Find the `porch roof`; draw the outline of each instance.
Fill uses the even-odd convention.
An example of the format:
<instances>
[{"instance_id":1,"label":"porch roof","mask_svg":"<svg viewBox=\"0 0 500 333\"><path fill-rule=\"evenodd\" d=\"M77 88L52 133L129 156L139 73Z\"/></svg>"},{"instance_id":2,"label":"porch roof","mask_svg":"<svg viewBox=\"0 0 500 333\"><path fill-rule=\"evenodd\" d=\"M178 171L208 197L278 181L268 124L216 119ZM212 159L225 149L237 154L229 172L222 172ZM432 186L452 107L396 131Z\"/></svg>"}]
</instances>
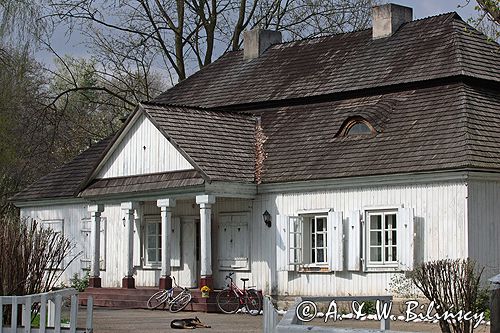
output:
<instances>
[{"instance_id":1,"label":"porch roof","mask_svg":"<svg viewBox=\"0 0 500 333\"><path fill-rule=\"evenodd\" d=\"M154 190L173 189L195 186L204 184L204 180L198 171L194 170L180 171L122 177L99 179L93 180L80 194L81 197L90 197L126 193L130 194L150 191Z\"/></svg>"}]
</instances>

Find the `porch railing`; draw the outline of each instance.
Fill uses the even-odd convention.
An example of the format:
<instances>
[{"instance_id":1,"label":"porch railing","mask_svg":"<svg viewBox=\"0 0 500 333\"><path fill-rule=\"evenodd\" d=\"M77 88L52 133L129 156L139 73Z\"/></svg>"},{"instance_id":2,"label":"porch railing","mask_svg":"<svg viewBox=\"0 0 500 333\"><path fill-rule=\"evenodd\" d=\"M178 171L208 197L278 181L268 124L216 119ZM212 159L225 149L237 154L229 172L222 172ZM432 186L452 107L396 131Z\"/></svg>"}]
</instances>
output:
<instances>
[{"instance_id":1,"label":"porch railing","mask_svg":"<svg viewBox=\"0 0 500 333\"><path fill-rule=\"evenodd\" d=\"M61 290L31 295L21 296L0 296L0 312L2 320L0 327L0 333L16 333L20 332L29 333L60 332L83 333L93 333L93 300L90 296L87 303L86 320L86 328L77 328L78 308L78 291L74 289L65 289ZM71 299L70 316L70 322L69 327L61 327L61 316L63 303L63 299L68 297ZM39 303L39 312L40 318L39 327L32 327L32 309ZM5 306L10 306L11 322L9 326L4 326L3 320L7 312ZM19 323L19 311L20 305L22 305L21 316L21 323Z\"/></svg>"}]
</instances>

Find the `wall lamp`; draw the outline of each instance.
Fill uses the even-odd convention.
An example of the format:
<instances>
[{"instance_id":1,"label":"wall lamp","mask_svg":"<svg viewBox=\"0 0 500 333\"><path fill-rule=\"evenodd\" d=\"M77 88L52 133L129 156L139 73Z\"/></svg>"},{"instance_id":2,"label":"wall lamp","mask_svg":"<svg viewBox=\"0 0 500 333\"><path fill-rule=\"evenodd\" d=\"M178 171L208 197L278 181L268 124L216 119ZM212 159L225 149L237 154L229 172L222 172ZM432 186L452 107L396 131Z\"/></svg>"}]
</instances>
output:
<instances>
[{"instance_id":1,"label":"wall lamp","mask_svg":"<svg viewBox=\"0 0 500 333\"><path fill-rule=\"evenodd\" d=\"M266 210L263 214L263 219L266 225L266 226L270 228L272 224L271 223L271 214Z\"/></svg>"}]
</instances>

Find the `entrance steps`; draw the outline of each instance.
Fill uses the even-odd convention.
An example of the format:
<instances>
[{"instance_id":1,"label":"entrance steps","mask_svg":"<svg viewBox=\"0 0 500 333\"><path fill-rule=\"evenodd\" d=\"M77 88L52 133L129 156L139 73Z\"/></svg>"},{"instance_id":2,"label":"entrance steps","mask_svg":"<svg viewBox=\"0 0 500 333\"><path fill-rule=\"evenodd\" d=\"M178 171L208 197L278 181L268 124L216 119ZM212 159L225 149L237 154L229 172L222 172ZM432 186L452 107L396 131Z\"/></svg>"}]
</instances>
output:
<instances>
[{"instance_id":1,"label":"entrance steps","mask_svg":"<svg viewBox=\"0 0 500 333\"><path fill-rule=\"evenodd\" d=\"M88 297L92 296L94 300L94 307L106 307L120 309L128 309L132 308L141 309L147 309L147 300L159 289L154 287L140 287L135 289L113 288L88 288L83 292L79 294L80 305L86 306ZM191 289L192 299L190 303L183 311L212 312L220 312L216 304L216 297L219 291L210 292L209 297L204 299L198 289Z\"/></svg>"}]
</instances>

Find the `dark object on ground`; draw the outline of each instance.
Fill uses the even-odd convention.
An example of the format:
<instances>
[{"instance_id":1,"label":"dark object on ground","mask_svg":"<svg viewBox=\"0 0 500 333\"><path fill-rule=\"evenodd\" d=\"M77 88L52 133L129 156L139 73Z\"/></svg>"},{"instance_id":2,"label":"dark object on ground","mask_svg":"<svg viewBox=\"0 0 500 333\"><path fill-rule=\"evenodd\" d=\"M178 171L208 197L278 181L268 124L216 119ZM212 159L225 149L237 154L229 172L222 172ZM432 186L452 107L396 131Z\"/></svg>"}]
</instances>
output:
<instances>
[{"instance_id":1,"label":"dark object on ground","mask_svg":"<svg viewBox=\"0 0 500 333\"><path fill-rule=\"evenodd\" d=\"M196 317L194 318L180 319L176 319L172 321L171 322L171 328L178 329L185 329L206 328L210 328L211 326L203 324L199 319L200 318Z\"/></svg>"}]
</instances>

